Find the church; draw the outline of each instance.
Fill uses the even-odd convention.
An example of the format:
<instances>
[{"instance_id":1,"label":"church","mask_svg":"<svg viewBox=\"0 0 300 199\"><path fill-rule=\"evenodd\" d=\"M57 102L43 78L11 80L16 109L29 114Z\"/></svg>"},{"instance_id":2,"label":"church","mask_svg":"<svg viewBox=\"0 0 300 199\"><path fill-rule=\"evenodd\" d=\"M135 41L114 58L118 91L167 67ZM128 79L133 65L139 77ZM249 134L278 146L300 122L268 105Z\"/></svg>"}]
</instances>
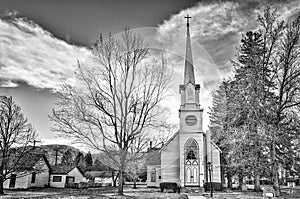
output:
<instances>
[{"instance_id":1,"label":"church","mask_svg":"<svg viewBox=\"0 0 300 199\"><path fill-rule=\"evenodd\" d=\"M175 182L182 187L196 187L203 188L206 182L214 182L221 183L221 164L220 166L221 151L218 146L211 141L210 134L203 131L203 110L200 105L200 84L195 84L195 79L191 43L189 27L189 16L186 16L187 24L186 47L184 78L184 84L179 85L179 89L181 97L181 104L179 110L179 130L160 148L152 148L151 145L146 159L147 171L147 187L159 187L161 182Z\"/></svg>"}]
</instances>

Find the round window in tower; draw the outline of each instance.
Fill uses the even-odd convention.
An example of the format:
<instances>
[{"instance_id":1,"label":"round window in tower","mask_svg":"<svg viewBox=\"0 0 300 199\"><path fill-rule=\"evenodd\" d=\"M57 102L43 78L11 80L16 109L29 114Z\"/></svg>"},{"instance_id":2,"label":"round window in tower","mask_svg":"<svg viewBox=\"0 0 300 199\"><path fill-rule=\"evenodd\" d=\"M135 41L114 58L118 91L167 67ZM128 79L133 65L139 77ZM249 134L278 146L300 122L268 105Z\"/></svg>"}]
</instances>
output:
<instances>
[{"instance_id":1,"label":"round window in tower","mask_svg":"<svg viewBox=\"0 0 300 199\"><path fill-rule=\"evenodd\" d=\"M185 123L190 126L192 126L196 124L197 122L197 118L193 115L188 115L185 119Z\"/></svg>"}]
</instances>

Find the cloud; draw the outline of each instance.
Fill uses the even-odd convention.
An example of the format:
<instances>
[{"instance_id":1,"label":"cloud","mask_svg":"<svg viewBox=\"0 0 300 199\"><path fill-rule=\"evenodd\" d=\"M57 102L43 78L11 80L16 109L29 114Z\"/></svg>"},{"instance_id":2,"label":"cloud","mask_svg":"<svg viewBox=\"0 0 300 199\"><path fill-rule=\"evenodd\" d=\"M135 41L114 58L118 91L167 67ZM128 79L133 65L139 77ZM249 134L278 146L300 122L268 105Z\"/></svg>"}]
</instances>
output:
<instances>
[{"instance_id":1,"label":"cloud","mask_svg":"<svg viewBox=\"0 0 300 199\"><path fill-rule=\"evenodd\" d=\"M54 89L59 87L62 83L67 82L74 81L74 77L73 73L77 60L85 61L90 54L89 50L85 48L72 45L54 37L51 33L45 30L33 22L21 17L17 16L16 13L10 13L0 18L0 71L1 87L15 87L20 81L37 88L42 88Z\"/></svg>"},{"instance_id":2,"label":"cloud","mask_svg":"<svg viewBox=\"0 0 300 199\"><path fill-rule=\"evenodd\" d=\"M152 37L151 44L155 48L167 51L165 55L171 68L176 72L176 77L172 87L173 92L177 102L181 101L178 92L178 83L183 83L184 56L185 54L186 27L184 17L187 13L192 17L190 26L191 32L194 63L197 83L201 83L201 104L207 113L210 104L212 91L217 88L219 82L232 74L232 67L229 60L234 56L235 48L239 45L241 34L257 27L255 20L258 13L262 13L263 6L267 1L261 2L257 0L245 1L237 0L219 2L199 3L193 7L183 10L166 20L156 28L147 29L143 29L145 35ZM0 83L1 87L14 87L18 86L18 82L23 82L34 87L39 88L55 89L65 82L75 82L74 75L77 59L84 63L90 58L91 52L86 48L72 45L60 39L56 38L49 32L33 22L21 17L16 13L10 13L0 18ZM300 4L296 1L270 1L275 8L276 6L283 19L289 18L299 12ZM206 125L208 120L206 116Z\"/></svg>"},{"instance_id":3,"label":"cloud","mask_svg":"<svg viewBox=\"0 0 300 199\"><path fill-rule=\"evenodd\" d=\"M282 19L286 19L290 16L299 13L300 8L299 1L274 1L266 1L250 0L246 1L242 0L223 1L209 1L214 3L208 3L208 1L202 1L207 3L199 3L195 6L184 10L164 21L158 28L157 38L159 42L163 43L166 47L180 52L185 49L183 45L186 29L184 17L188 14L193 17L191 18L190 23L191 36L193 40L193 45L197 45L197 48L202 48L200 54L193 57L201 56L205 58L203 59L210 60L206 57L210 56L212 60L217 66L220 71L228 71L229 68L224 68L223 63L234 55L235 48L239 45L241 34L257 28L256 17L264 11L266 2L269 2L272 7L277 9ZM182 46L177 46L179 42Z\"/></svg>"},{"instance_id":4,"label":"cloud","mask_svg":"<svg viewBox=\"0 0 300 199\"><path fill-rule=\"evenodd\" d=\"M172 16L159 25L156 36L157 41L164 48L176 53L176 56L169 56L168 59L171 64L177 71L183 75L183 71L184 65L183 60L176 58L179 55L184 58L185 48L185 44L186 22L184 18L188 13L192 17L190 21L190 29L192 40L193 54L196 77L196 81L201 84L201 104L204 109L204 114L206 114L211 103L212 91L218 87L219 83L222 79L232 76L232 66L229 60L235 56L235 50L240 44L241 35L247 31L257 29L256 19L258 14L262 14L265 8L266 2L270 4L272 8L277 8L281 18L285 20L299 12L300 6L298 1L266 1L250 0L246 1L242 0L233 0L231 1L204 1L191 8L186 9ZM207 115L204 118L204 130L209 122ZM183 82L183 77L175 82Z\"/></svg>"}]
</instances>

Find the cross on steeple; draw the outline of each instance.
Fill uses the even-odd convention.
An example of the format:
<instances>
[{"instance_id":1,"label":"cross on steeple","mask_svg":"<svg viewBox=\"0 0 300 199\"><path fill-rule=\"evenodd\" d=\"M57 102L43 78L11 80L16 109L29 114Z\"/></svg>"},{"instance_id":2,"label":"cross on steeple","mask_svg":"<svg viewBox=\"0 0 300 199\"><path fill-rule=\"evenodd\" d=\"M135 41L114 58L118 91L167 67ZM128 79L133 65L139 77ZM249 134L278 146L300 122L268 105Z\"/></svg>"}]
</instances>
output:
<instances>
[{"instance_id":1,"label":"cross on steeple","mask_svg":"<svg viewBox=\"0 0 300 199\"><path fill-rule=\"evenodd\" d=\"M187 26L189 26L189 19L191 19L191 18L187 13L187 16L183 18L186 18L187 20Z\"/></svg>"}]
</instances>

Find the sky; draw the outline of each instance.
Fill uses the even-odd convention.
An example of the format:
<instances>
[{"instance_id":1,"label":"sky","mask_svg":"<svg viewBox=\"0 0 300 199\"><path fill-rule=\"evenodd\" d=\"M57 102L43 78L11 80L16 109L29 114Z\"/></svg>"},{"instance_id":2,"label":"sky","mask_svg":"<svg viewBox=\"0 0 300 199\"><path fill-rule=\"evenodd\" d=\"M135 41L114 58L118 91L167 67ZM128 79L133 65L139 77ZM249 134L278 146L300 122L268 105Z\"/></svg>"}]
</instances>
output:
<instances>
[{"instance_id":1,"label":"sky","mask_svg":"<svg viewBox=\"0 0 300 199\"><path fill-rule=\"evenodd\" d=\"M66 140L58 138L56 133L50 130L51 124L48 117L57 99L54 91L65 83L76 84L74 76L77 61L88 64L91 56L90 47L98 37L100 33L118 35L126 25L135 30L147 39L151 48L167 51L166 56L169 65L176 73L176 77L170 89L173 96L172 101L173 121L178 121L179 95L178 81L183 83L183 77L186 23L184 18L188 13L191 17L190 26L196 81L201 84L201 105L204 109L204 131L209 123L208 113L211 100L211 94L221 80L232 76L232 66L229 59L234 58L235 50L238 46L243 33L257 28L256 18L258 14L262 12L266 4L277 9L282 19L288 19L299 14L300 6L300 0L222 0L214 1L202 0L89 0L0 0L0 93L13 96L14 100L20 105L24 113L35 128L45 144L55 143L66 144Z\"/></svg>"}]
</instances>

